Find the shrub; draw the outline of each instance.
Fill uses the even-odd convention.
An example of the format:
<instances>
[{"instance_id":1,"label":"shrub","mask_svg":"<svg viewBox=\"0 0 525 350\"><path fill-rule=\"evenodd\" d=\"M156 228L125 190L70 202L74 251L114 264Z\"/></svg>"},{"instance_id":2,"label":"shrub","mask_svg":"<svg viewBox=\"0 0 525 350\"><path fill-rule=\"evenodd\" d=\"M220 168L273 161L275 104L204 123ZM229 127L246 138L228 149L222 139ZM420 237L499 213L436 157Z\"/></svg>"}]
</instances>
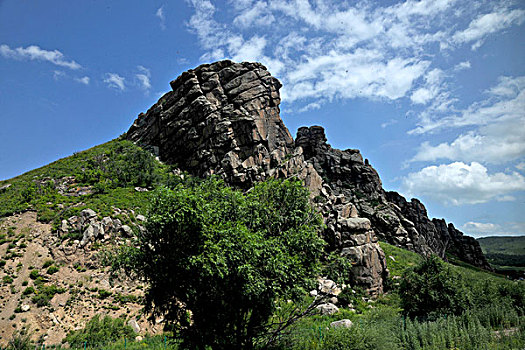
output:
<instances>
[{"instance_id":1,"label":"shrub","mask_svg":"<svg viewBox=\"0 0 525 350\"><path fill-rule=\"evenodd\" d=\"M104 299L112 295L113 294L109 291L103 290L105 289L99 289L98 292L98 296L100 299Z\"/></svg>"},{"instance_id":2,"label":"shrub","mask_svg":"<svg viewBox=\"0 0 525 350\"><path fill-rule=\"evenodd\" d=\"M34 280L35 280L40 276L39 271L35 269L31 271L29 277Z\"/></svg>"},{"instance_id":3,"label":"shrub","mask_svg":"<svg viewBox=\"0 0 525 350\"><path fill-rule=\"evenodd\" d=\"M121 262L130 269L146 279L150 285L146 293L146 309L163 316L171 325L178 327L187 347L204 348L206 344L218 349L251 348L255 338L266 332L266 323L276 307L276 302L279 298L296 300L303 297L314 284L324 243L317 235L322 222L309 203L307 191L300 182L271 180L257 185L245 195L229 188L216 179L210 179L192 188L177 186L174 191L162 190L153 201L146 225L147 230L139 235L140 249L129 248L121 257Z\"/></svg>"},{"instance_id":4,"label":"shrub","mask_svg":"<svg viewBox=\"0 0 525 350\"><path fill-rule=\"evenodd\" d=\"M71 347L82 345L86 342L89 344L103 345L117 340L121 338L134 338L134 331L130 326L126 325L124 319L118 318L114 319L109 316L104 316L102 319L100 315L95 315L86 325L83 329L69 332L65 339L66 342L69 343Z\"/></svg>"},{"instance_id":5,"label":"shrub","mask_svg":"<svg viewBox=\"0 0 525 350\"><path fill-rule=\"evenodd\" d=\"M458 315L465 311L472 305L469 296L469 292L465 287L461 275L455 272L440 259L436 256L432 255L404 274L399 291L401 298L401 306L404 310L404 314L410 317L423 317L432 319L440 315Z\"/></svg>"},{"instance_id":6,"label":"shrub","mask_svg":"<svg viewBox=\"0 0 525 350\"><path fill-rule=\"evenodd\" d=\"M54 265L50 266L46 272L46 273L50 275L55 273L59 271L59 267L58 267Z\"/></svg>"},{"instance_id":7,"label":"shrub","mask_svg":"<svg viewBox=\"0 0 525 350\"><path fill-rule=\"evenodd\" d=\"M46 260L43 265L42 268L44 269L49 267L54 264L53 260Z\"/></svg>"},{"instance_id":8,"label":"shrub","mask_svg":"<svg viewBox=\"0 0 525 350\"><path fill-rule=\"evenodd\" d=\"M34 292L34 288L30 286L30 287L25 288L23 292L23 295L27 295L35 293Z\"/></svg>"}]
</instances>

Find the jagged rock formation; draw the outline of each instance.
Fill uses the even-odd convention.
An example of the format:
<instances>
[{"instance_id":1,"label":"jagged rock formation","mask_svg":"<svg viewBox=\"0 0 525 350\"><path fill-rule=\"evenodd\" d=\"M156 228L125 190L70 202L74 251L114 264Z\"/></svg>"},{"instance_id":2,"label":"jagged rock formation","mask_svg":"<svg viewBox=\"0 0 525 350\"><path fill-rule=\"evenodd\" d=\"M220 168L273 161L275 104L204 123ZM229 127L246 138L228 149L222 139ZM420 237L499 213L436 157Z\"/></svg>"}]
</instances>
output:
<instances>
[{"instance_id":1,"label":"jagged rock formation","mask_svg":"<svg viewBox=\"0 0 525 350\"><path fill-rule=\"evenodd\" d=\"M443 256L451 241L469 262L483 260L473 242L449 230L446 234L427 217L425 208L418 200L408 202L400 195L384 191L378 174L361 155L359 150L334 150L327 142L323 128L318 126L300 128L294 141L279 115L279 89L281 85L261 64L222 61L211 64L206 64L184 73L170 84L173 90L165 95L144 114L140 114L127 133L127 138L158 155L160 159L196 176L219 175L232 185L247 189L255 182L271 177L299 176L309 188L314 201L322 214L327 228L323 234L332 249L353 261L353 283L363 286L373 295L382 292L382 282L388 273L383 252L377 243L378 237L396 245L424 254L434 253Z\"/></svg>"},{"instance_id":2,"label":"jagged rock formation","mask_svg":"<svg viewBox=\"0 0 525 350\"><path fill-rule=\"evenodd\" d=\"M127 133L129 139L154 151L162 160L172 164L176 164L182 169L199 176L215 174L223 176L228 182L238 186L250 187L252 183L273 175L276 168L293 149L293 139L279 116L280 97L278 91L281 85L261 64L255 63L234 64L229 61L223 61L210 65L204 65L184 73L170 84L173 90L164 95L146 114L141 114Z\"/></svg>"}]
</instances>

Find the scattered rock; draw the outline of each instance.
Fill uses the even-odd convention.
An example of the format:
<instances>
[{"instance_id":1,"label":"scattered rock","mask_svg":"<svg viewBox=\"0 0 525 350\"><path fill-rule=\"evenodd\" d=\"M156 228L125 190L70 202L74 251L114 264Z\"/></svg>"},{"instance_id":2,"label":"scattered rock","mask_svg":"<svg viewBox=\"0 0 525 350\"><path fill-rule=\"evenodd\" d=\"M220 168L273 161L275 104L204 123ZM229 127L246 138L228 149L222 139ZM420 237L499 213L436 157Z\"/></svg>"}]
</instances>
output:
<instances>
[{"instance_id":1,"label":"scattered rock","mask_svg":"<svg viewBox=\"0 0 525 350\"><path fill-rule=\"evenodd\" d=\"M133 230L127 225L122 225L119 230L122 235L126 237L132 237L133 235Z\"/></svg>"},{"instance_id":2,"label":"scattered rock","mask_svg":"<svg viewBox=\"0 0 525 350\"><path fill-rule=\"evenodd\" d=\"M353 324L351 320L347 319L344 319L336 321L330 323L330 326L333 328L348 328L352 327Z\"/></svg>"},{"instance_id":3,"label":"scattered rock","mask_svg":"<svg viewBox=\"0 0 525 350\"><path fill-rule=\"evenodd\" d=\"M135 319L132 319L128 321L128 325L137 333L139 333L141 329L139 325Z\"/></svg>"},{"instance_id":4,"label":"scattered rock","mask_svg":"<svg viewBox=\"0 0 525 350\"><path fill-rule=\"evenodd\" d=\"M336 313L339 312L339 308L335 305L331 303L325 303L317 306L317 308L323 316L324 315L331 315Z\"/></svg>"},{"instance_id":5,"label":"scattered rock","mask_svg":"<svg viewBox=\"0 0 525 350\"><path fill-rule=\"evenodd\" d=\"M26 304L22 304L21 306L21 310L24 312L26 312L30 310L31 309L30 305Z\"/></svg>"}]
</instances>

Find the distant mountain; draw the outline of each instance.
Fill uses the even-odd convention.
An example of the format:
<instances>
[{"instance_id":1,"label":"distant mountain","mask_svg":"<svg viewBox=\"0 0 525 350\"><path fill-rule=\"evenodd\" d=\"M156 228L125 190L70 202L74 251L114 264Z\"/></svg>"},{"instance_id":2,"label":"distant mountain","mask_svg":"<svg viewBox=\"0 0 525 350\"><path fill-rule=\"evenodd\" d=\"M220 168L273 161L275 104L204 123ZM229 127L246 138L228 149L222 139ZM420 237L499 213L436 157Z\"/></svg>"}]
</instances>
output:
<instances>
[{"instance_id":1,"label":"distant mountain","mask_svg":"<svg viewBox=\"0 0 525 350\"><path fill-rule=\"evenodd\" d=\"M525 236L514 237L508 236L506 237L484 237L477 240L480 244L482 249L490 264L497 268L507 268L525 270Z\"/></svg>"}]
</instances>

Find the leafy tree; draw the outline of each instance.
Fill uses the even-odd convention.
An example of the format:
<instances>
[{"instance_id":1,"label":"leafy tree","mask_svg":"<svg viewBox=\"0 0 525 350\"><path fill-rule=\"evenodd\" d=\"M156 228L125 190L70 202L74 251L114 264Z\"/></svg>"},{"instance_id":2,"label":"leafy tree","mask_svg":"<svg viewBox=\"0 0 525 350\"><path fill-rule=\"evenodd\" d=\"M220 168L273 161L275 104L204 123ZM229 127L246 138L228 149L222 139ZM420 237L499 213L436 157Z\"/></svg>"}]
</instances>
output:
<instances>
[{"instance_id":1,"label":"leafy tree","mask_svg":"<svg viewBox=\"0 0 525 350\"><path fill-rule=\"evenodd\" d=\"M246 194L233 190L217 179L209 179L190 188L179 185L173 190L162 189L153 201L145 231L139 235L139 249L130 248L120 257L123 264L150 283L146 293L146 309L156 315L161 315L179 331L187 347L201 349L209 345L216 349L248 349L253 347L255 339L265 334L270 316L275 310L279 300L298 300L314 285L314 278L320 269L319 262L324 243L318 235L321 224L320 218L309 204L308 193L299 181L285 181L271 180L257 185Z\"/></svg>"},{"instance_id":2,"label":"leafy tree","mask_svg":"<svg viewBox=\"0 0 525 350\"><path fill-rule=\"evenodd\" d=\"M469 294L460 275L455 272L436 256L432 255L424 260L412 269L405 272L400 287L401 304L405 314L411 317L435 318L441 315L460 314L471 306Z\"/></svg>"}]
</instances>

